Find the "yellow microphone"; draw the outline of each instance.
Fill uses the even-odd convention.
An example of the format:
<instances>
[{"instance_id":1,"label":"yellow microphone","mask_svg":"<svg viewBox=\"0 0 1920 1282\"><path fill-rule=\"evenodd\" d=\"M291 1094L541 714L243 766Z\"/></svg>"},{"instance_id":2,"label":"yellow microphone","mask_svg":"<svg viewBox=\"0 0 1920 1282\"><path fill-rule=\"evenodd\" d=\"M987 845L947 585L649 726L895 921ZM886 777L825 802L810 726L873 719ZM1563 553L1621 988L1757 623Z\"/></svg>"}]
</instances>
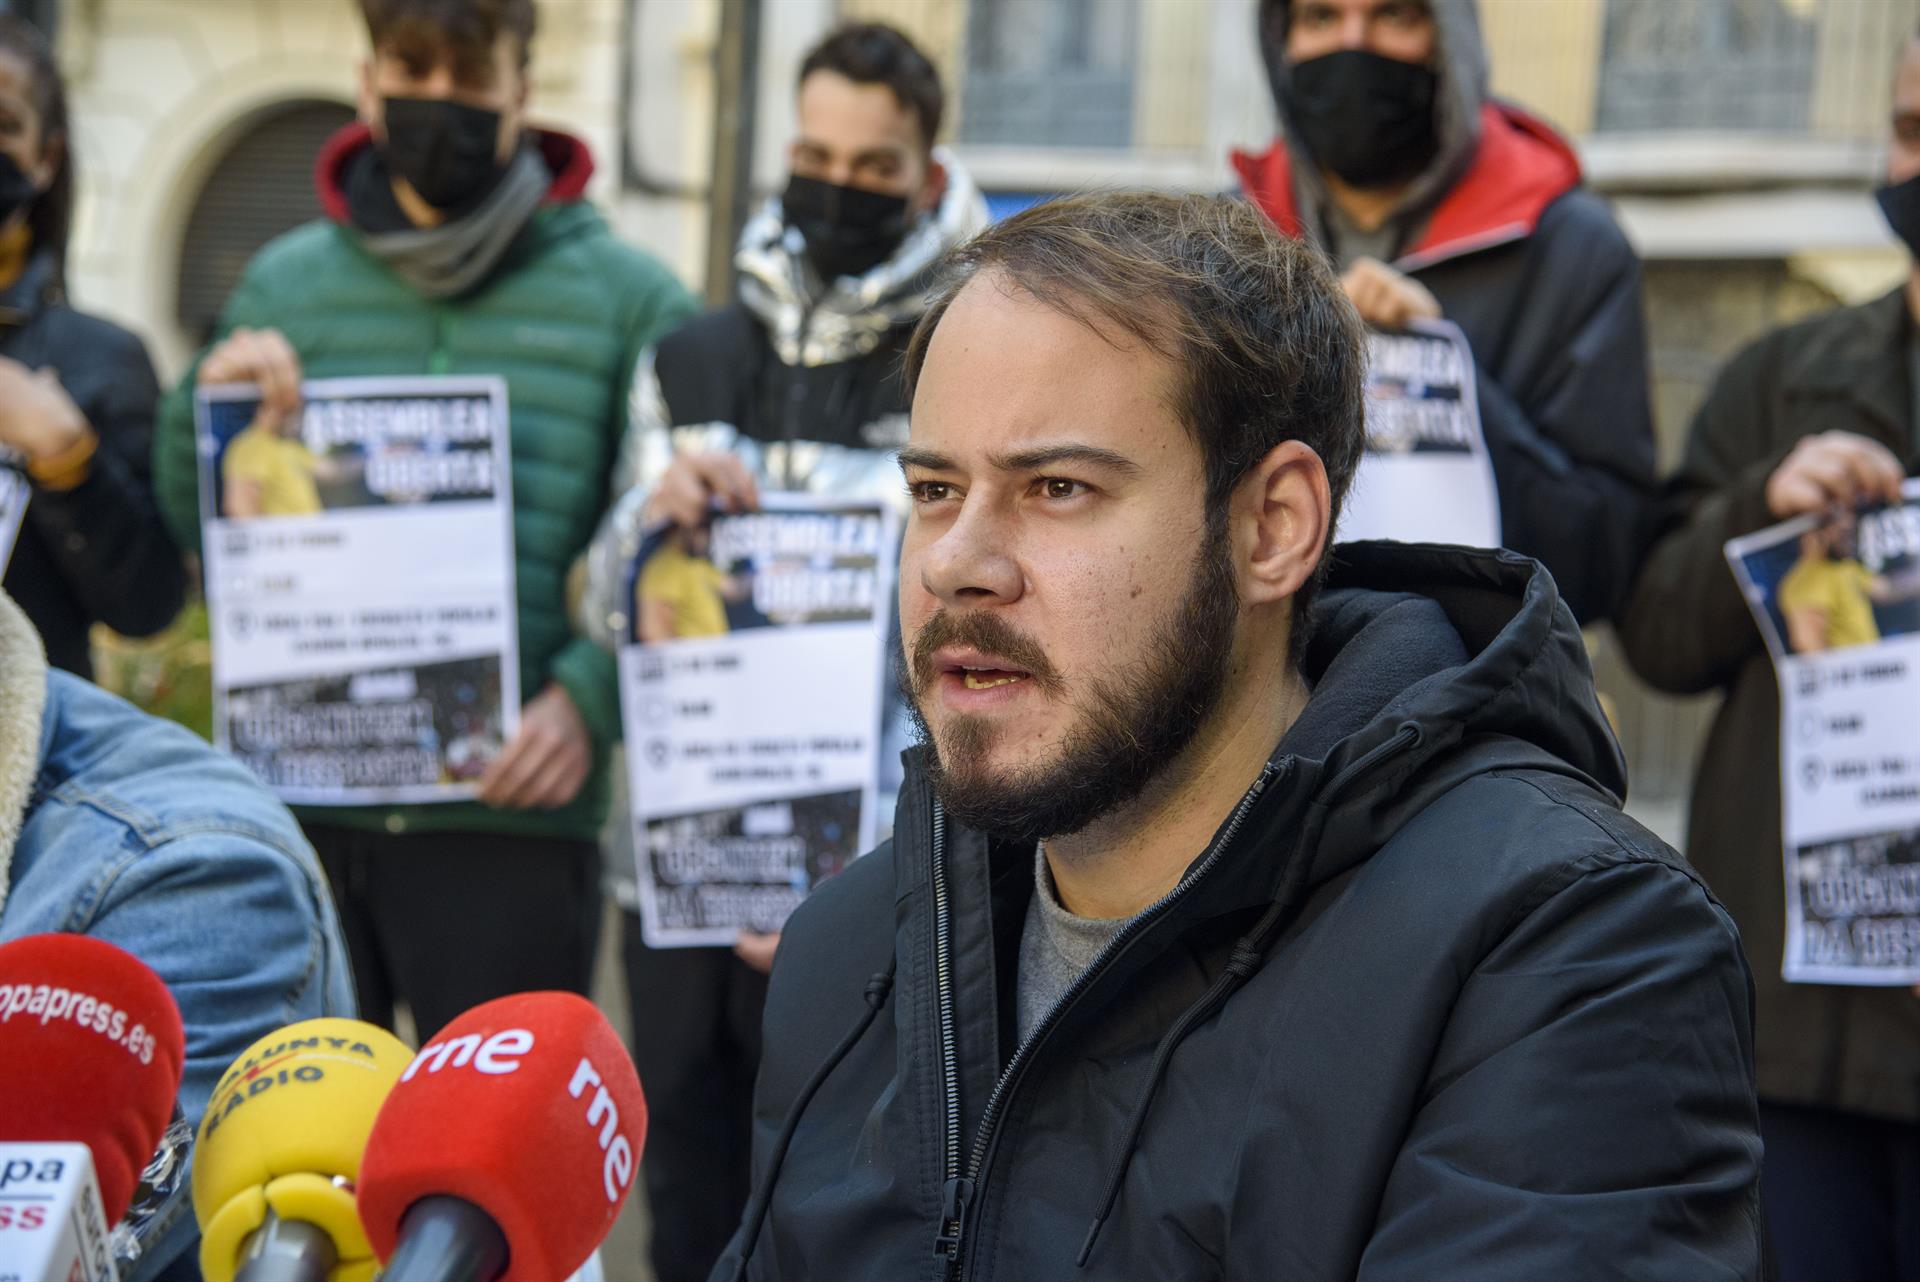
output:
<instances>
[{"instance_id":1,"label":"yellow microphone","mask_svg":"<svg viewBox=\"0 0 1920 1282\"><path fill-rule=\"evenodd\" d=\"M192 1178L193 1204L202 1235L201 1268L206 1282L372 1282L378 1263L355 1210L355 1184L374 1118L414 1054L389 1032L360 1021L326 1017L294 1024L267 1035L243 1052L217 1083L199 1131Z\"/></svg>"}]
</instances>

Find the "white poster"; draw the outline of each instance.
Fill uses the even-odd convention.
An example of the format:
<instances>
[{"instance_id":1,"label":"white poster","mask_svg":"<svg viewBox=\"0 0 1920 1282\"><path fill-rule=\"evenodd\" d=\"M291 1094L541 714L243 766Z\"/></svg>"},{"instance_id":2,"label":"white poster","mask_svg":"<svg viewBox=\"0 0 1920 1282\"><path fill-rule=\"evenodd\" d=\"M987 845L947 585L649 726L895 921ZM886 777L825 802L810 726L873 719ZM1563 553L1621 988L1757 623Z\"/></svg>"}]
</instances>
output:
<instances>
[{"instance_id":1,"label":"white poster","mask_svg":"<svg viewBox=\"0 0 1920 1282\"><path fill-rule=\"evenodd\" d=\"M646 541L629 575L633 633L619 658L643 933L649 947L732 944L741 928L776 931L811 889L871 846L877 819L876 789L896 523L886 504L767 495L759 512L716 516L704 530L661 530Z\"/></svg>"},{"instance_id":2,"label":"white poster","mask_svg":"<svg viewBox=\"0 0 1920 1282\"><path fill-rule=\"evenodd\" d=\"M1375 539L1500 547L1501 525L1496 486L1481 427L1473 356L1462 332L1450 323L1423 321L1402 332L1371 331L1366 390L1367 449L1343 508L1338 533L1340 541Z\"/></svg>"},{"instance_id":3,"label":"white poster","mask_svg":"<svg viewBox=\"0 0 1920 1282\"><path fill-rule=\"evenodd\" d=\"M257 388L237 386L199 388L197 409L204 558L213 653L215 739L287 801L308 805L419 802L470 798L483 771L517 728L520 703L506 387L497 376L310 380L300 412L283 420L261 411Z\"/></svg>"},{"instance_id":4,"label":"white poster","mask_svg":"<svg viewBox=\"0 0 1920 1282\"><path fill-rule=\"evenodd\" d=\"M1787 936L1783 974L1789 981L1870 985L1907 985L1920 982L1920 728L1920 483L1908 482L1904 503L1822 518L1804 517L1729 543L1725 551L1776 662L1781 699L1780 752Z\"/></svg>"},{"instance_id":5,"label":"white poster","mask_svg":"<svg viewBox=\"0 0 1920 1282\"><path fill-rule=\"evenodd\" d=\"M26 509L31 496L31 484L14 460L0 458L0 575L4 574L8 565L24 520Z\"/></svg>"}]
</instances>

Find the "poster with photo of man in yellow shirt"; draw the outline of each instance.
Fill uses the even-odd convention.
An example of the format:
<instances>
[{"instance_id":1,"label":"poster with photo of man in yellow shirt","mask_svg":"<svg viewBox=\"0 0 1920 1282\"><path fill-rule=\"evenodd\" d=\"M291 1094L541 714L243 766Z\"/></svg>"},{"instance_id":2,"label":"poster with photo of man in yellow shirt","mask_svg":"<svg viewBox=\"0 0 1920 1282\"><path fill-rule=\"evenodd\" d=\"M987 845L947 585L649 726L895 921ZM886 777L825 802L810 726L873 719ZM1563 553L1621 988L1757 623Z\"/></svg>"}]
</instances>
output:
<instances>
[{"instance_id":1,"label":"poster with photo of man in yellow shirt","mask_svg":"<svg viewBox=\"0 0 1920 1282\"><path fill-rule=\"evenodd\" d=\"M882 500L844 501L770 492L751 511L716 513L704 527L665 526L647 535L626 568L629 640L618 654L642 934L652 949L731 944L742 930L776 932L809 890L873 844L878 812L878 747L883 730L893 556L899 538L892 508Z\"/></svg>"},{"instance_id":2,"label":"poster with photo of man in yellow shirt","mask_svg":"<svg viewBox=\"0 0 1920 1282\"><path fill-rule=\"evenodd\" d=\"M1790 983L1906 986L1920 979L1920 746L1911 729L1920 718L1920 481L1909 480L1901 502L1806 516L1728 542L1724 551L1774 663L1779 700L1779 795L1785 911L1781 974ZM1755 779L1755 796L1766 796L1766 781Z\"/></svg>"},{"instance_id":3,"label":"poster with photo of man in yellow shirt","mask_svg":"<svg viewBox=\"0 0 1920 1282\"><path fill-rule=\"evenodd\" d=\"M517 728L520 671L509 421L504 380L496 376L450 375L397 378L308 380L292 410L268 407L258 387L228 384L198 388L195 409L214 696L214 739L286 801L301 806L392 805L469 800Z\"/></svg>"}]
</instances>

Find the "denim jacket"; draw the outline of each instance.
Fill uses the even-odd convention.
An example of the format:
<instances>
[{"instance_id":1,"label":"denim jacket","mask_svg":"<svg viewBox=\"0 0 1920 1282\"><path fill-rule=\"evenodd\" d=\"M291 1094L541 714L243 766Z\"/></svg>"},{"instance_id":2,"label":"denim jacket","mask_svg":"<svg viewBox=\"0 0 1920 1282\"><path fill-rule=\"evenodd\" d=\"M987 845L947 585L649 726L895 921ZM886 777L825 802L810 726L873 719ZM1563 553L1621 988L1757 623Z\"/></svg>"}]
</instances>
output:
<instances>
[{"instance_id":1,"label":"denim jacket","mask_svg":"<svg viewBox=\"0 0 1920 1282\"><path fill-rule=\"evenodd\" d=\"M14 603L0 594L0 942L45 932L79 933L107 940L140 957L165 982L179 1006L187 1042L179 1106L196 1129L218 1077L248 1044L286 1024L315 1016L354 1014L350 973L336 915L316 859L291 816L246 770L179 726L152 718L78 678L47 668L36 636ZM151 1278L196 1240L185 1192L168 1206L129 1282ZM190 1258L172 1276L194 1275Z\"/></svg>"}]
</instances>

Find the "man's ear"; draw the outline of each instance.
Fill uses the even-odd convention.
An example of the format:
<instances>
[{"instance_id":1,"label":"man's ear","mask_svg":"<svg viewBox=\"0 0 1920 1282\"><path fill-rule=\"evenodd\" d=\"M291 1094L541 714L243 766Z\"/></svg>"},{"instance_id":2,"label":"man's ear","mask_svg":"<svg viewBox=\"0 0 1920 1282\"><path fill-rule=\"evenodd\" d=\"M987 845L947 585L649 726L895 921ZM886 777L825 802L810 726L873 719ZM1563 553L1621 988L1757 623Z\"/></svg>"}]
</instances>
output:
<instances>
[{"instance_id":1,"label":"man's ear","mask_svg":"<svg viewBox=\"0 0 1920 1282\"><path fill-rule=\"evenodd\" d=\"M63 133L50 133L43 139L38 162L29 176L37 191L43 193L50 189L66 161L67 139Z\"/></svg>"},{"instance_id":2,"label":"man's ear","mask_svg":"<svg viewBox=\"0 0 1920 1282\"><path fill-rule=\"evenodd\" d=\"M1231 501L1233 535L1242 599L1249 606L1274 603L1291 597L1310 580L1324 556L1332 522L1332 499L1325 464L1314 450L1300 441L1286 441L1270 450L1239 483Z\"/></svg>"},{"instance_id":3,"label":"man's ear","mask_svg":"<svg viewBox=\"0 0 1920 1282\"><path fill-rule=\"evenodd\" d=\"M384 137L384 124L380 107L379 96L374 87L374 61L377 54L369 53L359 64L357 82L356 111L359 121L370 128L377 139Z\"/></svg>"},{"instance_id":4,"label":"man's ear","mask_svg":"<svg viewBox=\"0 0 1920 1282\"><path fill-rule=\"evenodd\" d=\"M927 175L915 202L917 210L922 212L938 208L945 194L949 178L947 168L938 160L930 157Z\"/></svg>"}]
</instances>

